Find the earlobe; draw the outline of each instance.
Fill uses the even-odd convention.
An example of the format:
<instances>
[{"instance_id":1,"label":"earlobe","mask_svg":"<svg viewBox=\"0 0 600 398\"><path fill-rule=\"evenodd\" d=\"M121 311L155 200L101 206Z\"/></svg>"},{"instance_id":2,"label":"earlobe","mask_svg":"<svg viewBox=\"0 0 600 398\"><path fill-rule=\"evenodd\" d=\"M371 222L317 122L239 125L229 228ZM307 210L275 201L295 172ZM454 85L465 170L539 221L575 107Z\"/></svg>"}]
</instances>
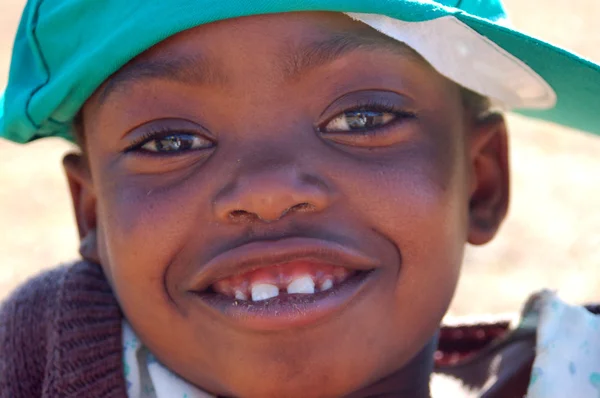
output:
<instances>
[{"instance_id":1,"label":"earlobe","mask_svg":"<svg viewBox=\"0 0 600 398\"><path fill-rule=\"evenodd\" d=\"M96 210L96 199L89 167L86 159L82 154L74 153L69 153L63 159L63 166L65 171L69 186L80 238L80 253L82 257L89 261L99 263L97 235Z\"/></svg>"},{"instance_id":2,"label":"earlobe","mask_svg":"<svg viewBox=\"0 0 600 398\"><path fill-rule=\"evenodd\" d=\"M498 114L493 114L478 123L470 137L469 147L472 176L469 206L469 229L468 240L470 244L480 245L489 242L496 234L507 213L509 201L509 172L507 128L504 118Z\"/></svg>"}]
</instances>

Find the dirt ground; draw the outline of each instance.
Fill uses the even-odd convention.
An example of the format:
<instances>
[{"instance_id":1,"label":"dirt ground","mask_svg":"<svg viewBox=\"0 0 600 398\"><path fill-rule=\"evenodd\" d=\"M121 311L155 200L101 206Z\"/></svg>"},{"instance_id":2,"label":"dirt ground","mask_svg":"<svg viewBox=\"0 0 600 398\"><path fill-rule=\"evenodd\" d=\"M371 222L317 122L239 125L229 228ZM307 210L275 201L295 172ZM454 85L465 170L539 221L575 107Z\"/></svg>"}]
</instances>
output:
<instances>
[{"instance_id":1,"label":"dirt ground","mask_svg":"<svg viewBox=\"0 0 600 398\"><path fill-rule=\"evenodd\" d=\"M465 268L450 315L515 312L530 293L544 287L556 289L571 302L600 301L600 138L516 116L508 115L512 134L513 198L509 217L495 242L480 248L468 248L465 263ZM24 147L0 140L0 299L32 274L76 256L77 238L66 186L61 173L60 159L70 145L58 140L46 139ZM518 28L573 50L590 59L600 61L600 30L596 24L600 14L600 1L594 0L555 0L505 0L513 24ZM24 0L2 0L0 7L0 88L5 85L13 36Z\"/></svg>"}]
</instances>

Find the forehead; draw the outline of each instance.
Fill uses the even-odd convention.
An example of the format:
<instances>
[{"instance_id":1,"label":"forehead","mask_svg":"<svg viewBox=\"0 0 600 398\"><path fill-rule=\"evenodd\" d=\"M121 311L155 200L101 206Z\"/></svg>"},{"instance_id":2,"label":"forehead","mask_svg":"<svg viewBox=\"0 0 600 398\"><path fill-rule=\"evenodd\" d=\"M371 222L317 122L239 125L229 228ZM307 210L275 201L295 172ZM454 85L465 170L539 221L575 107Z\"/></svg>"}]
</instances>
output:
<instances>
[{"instance_id":1,"label":"forehead","mask_svg":"<svg viewBox=\"0 0 600 398\"><path fill-rule=\"evenodd\" d=\"M247 17L222 21L194 28L175 35L160 43L133 60L108 79L99 91L98 99L103 103L113 92L124 91L129 85L153 79L174 80L188 84L223 85L228 82L227 66L221 60L247 56L249 52L254 56L253 62L262 61L270 66L269 71L276 69L282 79L291 80L296 79L306 72L333 61L355 51L390 53L422 67L433 70L421 56L408 46L376 31L363 23L355 21L342 13L320 12L301 12Z\"/></svg>"}]
</instances>

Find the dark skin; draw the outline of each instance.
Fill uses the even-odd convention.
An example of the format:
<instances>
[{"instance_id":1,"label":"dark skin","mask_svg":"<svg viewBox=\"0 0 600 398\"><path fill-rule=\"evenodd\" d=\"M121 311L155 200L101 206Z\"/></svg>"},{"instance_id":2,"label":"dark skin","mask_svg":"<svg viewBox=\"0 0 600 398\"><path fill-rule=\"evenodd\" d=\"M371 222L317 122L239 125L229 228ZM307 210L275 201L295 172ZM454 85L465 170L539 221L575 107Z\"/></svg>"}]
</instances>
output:
<instances>
[{"instance_id":1,"label":"dark skin","mask_svg":"<svg viewBox=\"0 0 600 398\"><path fill-rule=\"evenodd\" d=\"M427 397L437 329L454 293L466 243L483 244L492 239L506 213L508 202L507 126L499 115L478 118L462 103L459 87L439 74L411 51L343 15L328 13L297 13L243 18L201 26L167 39L130 63L100 88L82 109L82 130L85 134L85 155L71 154L64 161L74 201L84 256L101 264L126 317L144 343L169 368L197 386L218 395L242 397L307 397L372 396ZM303 327L264 333L252 331L204 311L196 305L186 285L196 268L242 241L284 239L291 236L307 236L345 243L377 259L379 267L367 290L334 315ZM347 126L356 120L357 111L373 116L362 128ZM319 42L326 51L302 51ZM156 141L156 135L177 136ZM154 152L163 149L177 149L166 154Z\"/></svg>"}]
</instances>

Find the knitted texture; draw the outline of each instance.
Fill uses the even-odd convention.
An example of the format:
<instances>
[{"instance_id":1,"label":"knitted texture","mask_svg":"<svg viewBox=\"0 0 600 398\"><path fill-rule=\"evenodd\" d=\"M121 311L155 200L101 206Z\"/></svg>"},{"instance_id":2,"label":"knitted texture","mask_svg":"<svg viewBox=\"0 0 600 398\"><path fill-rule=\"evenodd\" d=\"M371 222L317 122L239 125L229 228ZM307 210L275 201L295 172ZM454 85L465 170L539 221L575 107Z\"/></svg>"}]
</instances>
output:
<instances>
[{"instance_id":1,"label":"knitted texture","mask_svg":"<svg viewBox=\"0 0 600 398\"><path fill-rule=\"evenodd\" d=\"M45 273L24 285L5 302L0 310L0 398L108 397L123 398L127 396L122 366L121 325L122 315L110 288L100 268L96 265L85 262L81 262Z\"/></svg>"}]
</instances>

